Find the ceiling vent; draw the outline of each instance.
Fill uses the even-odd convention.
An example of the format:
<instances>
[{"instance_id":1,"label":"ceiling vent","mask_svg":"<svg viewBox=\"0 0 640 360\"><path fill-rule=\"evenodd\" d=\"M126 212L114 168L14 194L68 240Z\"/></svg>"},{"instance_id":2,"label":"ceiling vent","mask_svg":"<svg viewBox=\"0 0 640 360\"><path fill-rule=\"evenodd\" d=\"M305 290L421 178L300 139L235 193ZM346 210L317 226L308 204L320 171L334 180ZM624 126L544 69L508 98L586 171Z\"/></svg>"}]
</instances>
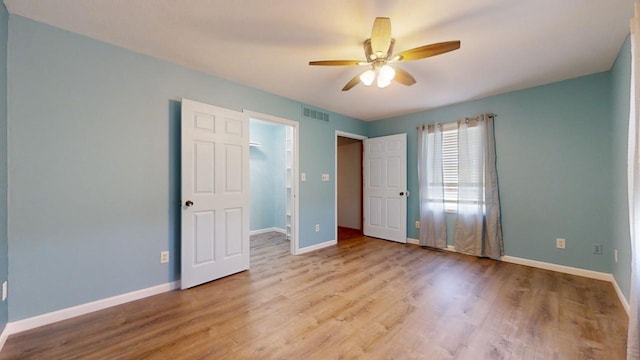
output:
<instances>
[{"instance_id":1,"label":"ceiling vent","mask_svg":"<svg viewBox=\"0 0 640 360\"><path fill-rule=\"evenodd\" d=\"M329 120L329 114L324 112L306 107L303 107L303 116L307 117L308 118L319 120L328 122Z\"/></svg>"}]
</instances>

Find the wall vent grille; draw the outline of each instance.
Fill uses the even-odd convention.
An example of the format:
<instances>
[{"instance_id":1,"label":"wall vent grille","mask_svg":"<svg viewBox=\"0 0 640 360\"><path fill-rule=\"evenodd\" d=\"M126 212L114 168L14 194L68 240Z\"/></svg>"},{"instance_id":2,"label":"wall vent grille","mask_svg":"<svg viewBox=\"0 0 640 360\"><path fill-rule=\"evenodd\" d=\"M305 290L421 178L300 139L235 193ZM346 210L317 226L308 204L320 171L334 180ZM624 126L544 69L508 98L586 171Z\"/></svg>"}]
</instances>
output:
<instances>
[{"instance_id":1,"label":"wall vent grille","mask_svg":"<svg viewBox=\"0 0 640 360\"><path fill-rule=\"evenodd\" d=\"M305 107L303 107L303 116L313 119L329 122L329 114L321 111Z\"/></svg>"}]
</instances>

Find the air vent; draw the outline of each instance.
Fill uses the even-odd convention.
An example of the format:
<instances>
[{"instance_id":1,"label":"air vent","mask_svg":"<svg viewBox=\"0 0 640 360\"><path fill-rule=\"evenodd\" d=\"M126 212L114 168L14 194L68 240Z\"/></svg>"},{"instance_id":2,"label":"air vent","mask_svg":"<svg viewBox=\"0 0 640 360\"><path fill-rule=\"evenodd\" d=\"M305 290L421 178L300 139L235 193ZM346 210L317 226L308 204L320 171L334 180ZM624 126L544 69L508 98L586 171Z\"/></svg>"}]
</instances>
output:
<instances>
[{"instance_id":1,"label":"air vent","mask_svg":"<svg viewBox=\"0 0 640 360\"><path fill-rule=\"evenodd\" d=\"M329 114L321 111L305 107L303 107L303 116L313 119L329 122Z\"/></svg>"}]
</instances>

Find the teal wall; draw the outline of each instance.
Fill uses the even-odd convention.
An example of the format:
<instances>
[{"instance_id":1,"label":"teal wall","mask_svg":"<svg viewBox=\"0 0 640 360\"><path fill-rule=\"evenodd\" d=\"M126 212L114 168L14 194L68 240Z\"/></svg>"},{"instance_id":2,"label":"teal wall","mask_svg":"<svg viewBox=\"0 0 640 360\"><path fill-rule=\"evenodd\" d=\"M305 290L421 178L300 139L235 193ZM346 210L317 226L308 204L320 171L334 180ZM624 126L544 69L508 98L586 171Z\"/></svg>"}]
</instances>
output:
<instances>
[{"instance_id":1,"label":"teal wall","mask_svg":"<svg viewBox=\"0 0 640 360\"><path fill-rule=\"evenodd\" d=\"M8 177L7 156L7 73L7 51L8 29L8 13L3 3L0 7L0 284L8 279L8 239L7 220L8 216L7 205L7 181ZM4 329L8 320L8 301L0 302L0 332Z\"/></svg>"},{"instance_id":2,"label":"teal wall","mask_svg":"<svg viewBox=\"0 0 640 360\"><path fill-rule=\"evenodd\" d=\"M630 300L631 266L631 245L629 231L629 222L627 180L627 152L628 134L631 68L631 48L630 41L628 37L622 47L611 71L612 127L612 157L611 161L612 171L613 209L612 214L613 224L612 245L613 249L618 249L618 263L612 262L612 273L627 300Z\"/></svg>"},{"instance_id":3,"label":"teal wall","mask_svg":"<svg viewBox=\"0 0 640 360\"><path fill-rule=\"evenodd\" d=\"M250 132L251 141L259 142L262 146L250 148L250 230L257 230L275 228L285 230L286 224L286 217L285 202L286 198L285 137L285 126L266 124L259 122L251 121Z\"/></svg>"},{"instance_id":4,"label":"teal wall","mask_svg":"<svg viewBox=\"0 0 640 360\"><path fill-rule=\"evenodd\" d=\"M404 116L378 121L369 125L368 133L370 137L400 133L408 133L408 186L411 193L408 204L408 237L419 238L413 225L418 218L417 153L417 125L423 123L448 122L486 112L498 113L495 123L497 159L502 211L502 221L506 255L605 272L611 272L612 246L611 238L612 230L611 172L610 73L606 72L593 75ZM604 245L604 255L592 255L592 247L595 242ZM557 237L566 238L568 247L563 250L554 248ZM453 230L449 227L449 238Z\"/></svg>"},{"instance_id":5,"label":"teal wall","mask_svg":"<svg viewBox=\"0 0 640 360\"><path fill-rule=\"evenodd\" d=\"M0 280L8 275L11 290L8 320L14 321L179 279L179 208L180 98L184 97L236 110L246 109L299 122L299 172L308 175L299 190L299 241L302 248L335 239L335 130L371 136L408 133L408 181L409 185L408 236L419 237L412 225L417 220L416 125L424 123L450 121L484 112L495 112L499 179L501 190L506 255L613 273L627 295L629 252L625 227L626 171L626 147L625 108L628 104L628 42L623 49L612 71L395 118L369 123L332 113L329 123L300 116L303 104L15 16L8 16L8 50L7 45L7 12L0 13L0 48L7 54L6 65L0 64L0 90L0 148L8 145L8 161L0 157L0 181L10 182L8 206L3 205L5 185L0 195L0 220L8 218L8 229L0 233ZM159 265L159 251L171 250L171 264ZM555 237L567 238L567 250L555 250ZM592 246L595 241L604 245L604 255L592 255ZM7 303L0 307L0 325L7 322ZM620 263L613 264L613 248L620 250ZM330 173L331 182L321 182L321 173ZM7 235L10 261L7 272Z\"/></svg>"},{"instance_id":6,"label":"teal wall","mask_svg":"<svg viewBox=\"0 0 640 360\"><path fill-rule=\"evenodd\" d=\"M179 279L179 136L180 98L184 97L235 110L247 109L299 122L300 142L299 157L301 173L306 171L309 181L300 185L299 196L300 215L299 224L300 247L305 247L334 239L335 219L334 181L320 183L320 173L334 173L334 142L336 129L358 134L366 134L365 122L331 113L329 123L301 117L303 104L67 32L11 14L9 20L8 76L9 169L9 214L10 282L9 320L14 321ZM172 253L170 265L159 264L159 252L168 249ZM315 223L320 224L321 232L314 232Z\"/></svg>"}]
</instances>

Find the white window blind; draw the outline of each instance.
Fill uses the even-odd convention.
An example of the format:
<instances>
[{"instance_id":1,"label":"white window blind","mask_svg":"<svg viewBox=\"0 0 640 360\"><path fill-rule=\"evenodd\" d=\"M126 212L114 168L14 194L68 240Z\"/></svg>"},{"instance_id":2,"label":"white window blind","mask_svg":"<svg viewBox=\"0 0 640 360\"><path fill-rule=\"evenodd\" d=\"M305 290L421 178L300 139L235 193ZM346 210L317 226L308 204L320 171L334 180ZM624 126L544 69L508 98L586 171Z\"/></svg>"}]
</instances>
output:
<instances>
[{"instance_id":1,"label":"white window blind","mask_svg":"<svg viewBox=\"0 0 640 360\"><path fill-rule=\"evenodd\" d=\"M464 123L459 127L457 122L441 124L442 140L441 144L442 168L442 182L432 184L433 188L428 191L429 199L440 204L442 200L439 194L444 194L444 210L449 213L463 213L477 209L477 205L484 202L484 173L482 143L480 126ZM433 144L436 135L432 132L430 136L429 143ZM428 163L426 168L431 169L433 165Z\"/></svg>"},{"instance_id":2,"label":"white window blind","mask_svg":"<svg viewBox=\"0 0 640 360\"><path fill-rule=\"evenodd\" d=\"M484 195L484 188L483 184L484 174L482 143L480 127L467 124L464 131L458 130L458 139L459 159L459 163L464 165L458 169L458 212L476 211L478 205L483 203Z\"/></svg>"},{"instance_id":3,"label":"white window blind","mask_svg":"<svg viewBox=\"0 0 640 360\"><path fill-rule=\"evenodd\" d=\"M444 191L444 199L445 211L450 212L455 212L457 207L458 185L458 133L456 123L447 124L443 127L442 156Z\"/></svg>"}]
</instances>

